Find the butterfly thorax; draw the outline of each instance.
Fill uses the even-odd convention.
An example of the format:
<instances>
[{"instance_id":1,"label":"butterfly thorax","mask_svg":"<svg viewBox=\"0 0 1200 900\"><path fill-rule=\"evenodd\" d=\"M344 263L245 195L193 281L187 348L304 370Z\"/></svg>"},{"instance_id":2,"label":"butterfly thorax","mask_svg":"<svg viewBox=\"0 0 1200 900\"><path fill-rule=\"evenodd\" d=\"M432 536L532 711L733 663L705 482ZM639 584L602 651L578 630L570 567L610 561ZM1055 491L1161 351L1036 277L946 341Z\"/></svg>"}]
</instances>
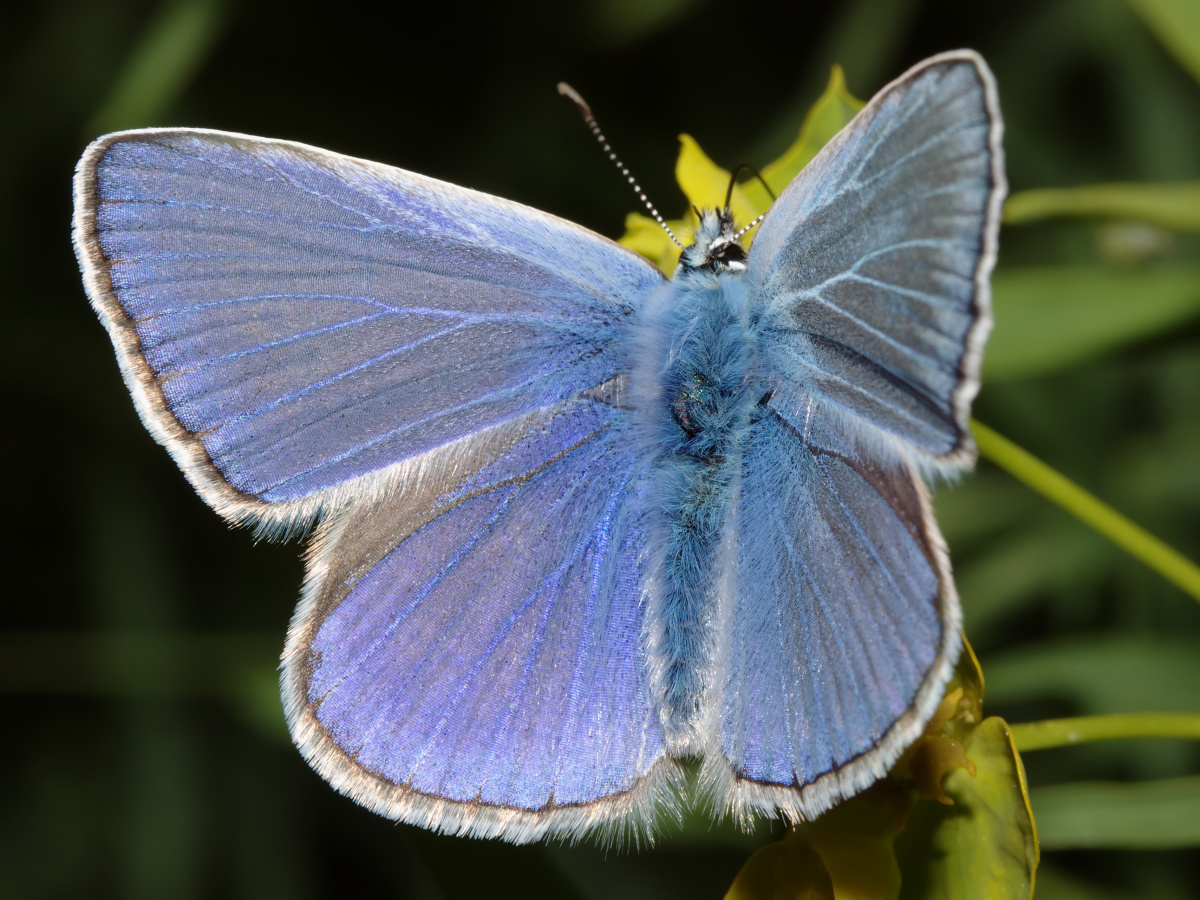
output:
<instances>
[{"instance_id":1,"label":"butterfly thorax","mask_svg":"<svg viewBox=\"0 0 1200 900\"><path fill-rule=\"evenodd\" d=\"M700 223L695 232L693 244L682 250L679 265L680 271L739 272L745 270L746 251L737 240L732 214L726 210L703 210L700 214Z\"/></svg>"},{"instance_id":2,"label":"butterfly thorax","mask_svg":"<svg viewBox=\"0 0 1200 900\"><path fill-rule=\"evenodd\" d=\"M715 585L722 572L721 549L750 417L759 396L755 339L747 309L742 248L726 240L733 232L716 213L703 218L696 244L686 250L678 272L656 300L652 314L657 342L648 349L646 376L656 380L656 406L645 410L656 453L656 494L663 499L659 525L662 548L660 595L651 602L663 605L662 630L650 635L650 652L655 658L663 724L675 752L687 752L696 740L704 718L713 706L714 686L706 660L712 660L722 627Z\"/></svg>"}]
</instances>

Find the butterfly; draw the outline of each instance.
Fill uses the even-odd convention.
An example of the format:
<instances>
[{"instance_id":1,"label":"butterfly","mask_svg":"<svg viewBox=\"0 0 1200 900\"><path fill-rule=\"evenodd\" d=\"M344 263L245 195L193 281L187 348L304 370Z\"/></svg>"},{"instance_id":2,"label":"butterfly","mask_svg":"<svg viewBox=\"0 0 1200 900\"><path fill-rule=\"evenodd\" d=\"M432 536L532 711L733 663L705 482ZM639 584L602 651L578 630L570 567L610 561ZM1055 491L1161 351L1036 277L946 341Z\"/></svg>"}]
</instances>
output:
<instances>
[{"instance_id":1,"label":"butterfly","mask_svg":"<svg viewBox=\"0 0 1200 900\"><path fill-rule=\"evenodd\" d=\"M810 819L876 781L922 732L945 688L961 646L959 602L924 480L972 463L968 418L990 320L989 283L1005 186L997 94L990 71L976 53L958 50L922 62L883 89L779 195L745 248L728 209L706 210L671 279L623 246L546 213L408 172L294 143L200 129L140 129L100 137L76 167L74 243L87 293L109 334L142 422L218 514L278 535L314 525L304 585L282 656L281 689L289 730L303 757L336 789L383 816L450 833L523 841L621 833L649 836L694 787L742 822L757 815Z\"/></svg>"}]
</instances>

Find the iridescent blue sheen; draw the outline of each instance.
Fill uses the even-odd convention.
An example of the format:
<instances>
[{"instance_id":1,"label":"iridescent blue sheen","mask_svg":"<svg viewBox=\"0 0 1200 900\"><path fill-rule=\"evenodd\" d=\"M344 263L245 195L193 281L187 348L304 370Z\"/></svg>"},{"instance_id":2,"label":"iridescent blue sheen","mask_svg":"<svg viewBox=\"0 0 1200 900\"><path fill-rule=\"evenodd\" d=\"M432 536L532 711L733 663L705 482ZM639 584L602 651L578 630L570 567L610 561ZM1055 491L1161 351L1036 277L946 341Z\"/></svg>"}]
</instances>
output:
<instances>
[{"instance_id":1,"label":"iridescent blue sheen","mask_svg":"<svg viewBox=\"0 0 1200 900\"><path fill-rule=\"evenodd\" d=\"M428 795L535 810L554 805L574 804L629 790L664 755L664 744L640 649L643 612L640 602L646 522L643 478L626 435L612 425L608 422L569 453L550 461L526 458L527 473L476 488L391 550L353 585L317 630L311 649L316 661L308 690L321 723L361 764L386 779ZM550 429L575 425L555 420Z\"/></svg>"},{"instance_id":2,"label":"iridescent blue sheen","mask_svg":"<svg viewBox=\"0 0 1200 900\"><path fill-rule=\"evenodd\" d=\"M719 811L811 818L880 777L921 733L941 698L960 646L958 599L922 478L971 464L968 417L990 319L988 288L1004 186L998 105L990 74L976 54L958 51L924 62L887 87L781 192L746 251L727 210L707 211L670 282L634 253L569 223L501 199L303 145L203 130L151 129L108 135L90 146L77 169L75 243L89 297L109 332L140 415L204 498L227 518L278 531L319 520L283 660L282 689L291 735L307 760L337 788L380 814L429 828L520 841L626 827L648 835L674 800L686 757L701 758L701 783Z\"/></svg>"},{"instance_id":3,"label":"iridescent blue sheen","mask_svg":"<svg viewBox=\"0 0 1200 900\"><path fill-rule=\"evenodd\" d=\"M373 167L345 160L336 172L325 159L297 147L185 132L114 144L96 166L97 233L115 291L172 411L187 431L200 435L205 450L232 487L270 502L294 500L566 398L614 375L619 364L608 349L633 302L662 280L653 269L616 246L585 239L576 227L544 217L535 224L511 215L510 205L478 194L450 206L397 185Z\"/></svg>"}]
</instances>

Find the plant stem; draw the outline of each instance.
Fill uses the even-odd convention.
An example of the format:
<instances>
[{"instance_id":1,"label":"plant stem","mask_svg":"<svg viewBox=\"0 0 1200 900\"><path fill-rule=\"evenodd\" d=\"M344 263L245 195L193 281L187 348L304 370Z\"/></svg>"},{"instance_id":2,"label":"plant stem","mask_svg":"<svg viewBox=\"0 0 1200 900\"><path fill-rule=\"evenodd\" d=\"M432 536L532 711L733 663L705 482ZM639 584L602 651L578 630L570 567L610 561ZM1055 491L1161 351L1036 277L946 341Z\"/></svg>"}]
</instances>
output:
<instances>
[{"instance_id":1,"label":"plant stem","mask_svg":"<svg viewBox=\"0 0 1200 900\"><path fill-rule=\"evenodd\" d=\"M1063 746L1091 741L1138 738L1155 738L1200 739L1200 714L1135 713L1078 717L1010 725L1010 732L1020 752Z\"/></svg>"},{"instance_id":2,"label":"plant stem","mask_svg":"<svg viewBox=\"0 0 1200 900\"><path fill-rule=\"evenodd\" d=\"M1059 505L1195 598L1200 601L1200 567L1112 508L1018 446L976 420L972 420L971 428L981 454L1033 489Z\"/></svg>"}]
</instances>

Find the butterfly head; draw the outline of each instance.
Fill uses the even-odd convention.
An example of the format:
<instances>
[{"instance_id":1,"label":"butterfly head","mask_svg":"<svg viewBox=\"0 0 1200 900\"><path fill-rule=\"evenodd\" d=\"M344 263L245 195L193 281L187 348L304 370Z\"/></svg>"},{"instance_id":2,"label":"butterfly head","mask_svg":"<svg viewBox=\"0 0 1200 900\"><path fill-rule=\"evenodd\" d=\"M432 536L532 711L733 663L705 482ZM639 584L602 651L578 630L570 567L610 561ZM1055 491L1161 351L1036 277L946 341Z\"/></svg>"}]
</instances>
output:
<instances>
[{"instance_id":1,"label":"butterfly head","mask_svg":"<svg viewBox=\"0 0 1200 900\"><path fill-rule=\"evenodd\" d=\"M694 242L683 250L680 259L680 269L715 273L741 271L745 269L746 251L739 241L740 233L735 230L733 217L729 208L719 210L715 209L697 210L701 222L695 231Z\"/></svg>"}]
</instances>

